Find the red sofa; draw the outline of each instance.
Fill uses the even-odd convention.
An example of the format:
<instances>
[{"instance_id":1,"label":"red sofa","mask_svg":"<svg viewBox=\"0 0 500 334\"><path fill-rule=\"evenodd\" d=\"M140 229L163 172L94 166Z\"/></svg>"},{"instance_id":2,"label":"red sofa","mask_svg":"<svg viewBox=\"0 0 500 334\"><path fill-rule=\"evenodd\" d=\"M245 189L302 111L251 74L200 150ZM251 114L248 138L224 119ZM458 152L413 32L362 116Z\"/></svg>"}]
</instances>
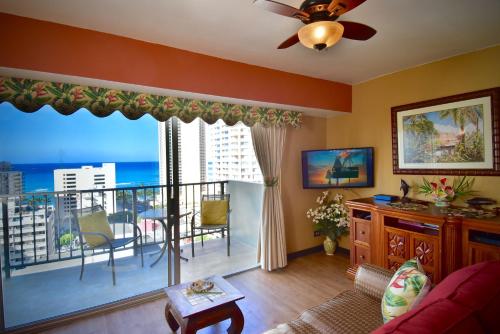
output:
<instances>
[{"instance_id":1,"label":"red sofa","mask_svg":"<svg viewBox=\"0 0 500 334\"><path fill-rule=\"evenodd\" d=\"M482 333L500 333L500 261L490 261L463 268L449 275L428 294L416 308L384 325L373 332L373 334L404 333L432 334L439 333L475 334Z\"/></svg>"}]
</instances>

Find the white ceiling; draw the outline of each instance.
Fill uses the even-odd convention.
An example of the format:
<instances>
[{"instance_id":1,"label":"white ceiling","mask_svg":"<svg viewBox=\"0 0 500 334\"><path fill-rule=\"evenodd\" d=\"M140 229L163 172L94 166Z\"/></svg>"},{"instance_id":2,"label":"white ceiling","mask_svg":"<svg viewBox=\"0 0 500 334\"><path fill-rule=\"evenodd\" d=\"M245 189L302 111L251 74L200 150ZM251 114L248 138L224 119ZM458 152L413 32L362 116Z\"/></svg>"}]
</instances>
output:
<instances>
[{"instance_id":1,"label":"white ceiling","mask_svg":"<svg viewBox=\"0 0 500 334\"><path fill-rule=\"evenodd\" d=\"M114 34L171 46L218 57L319 78L352 84L362 82L375 77L445 58L500 44L500 0L368 0L362 5L342 16L342 20L360 22L375 28L378 32L372 39L363 42L344 39L324 53L304 48L299 44L284 50L276 50L277 46L302 26L300 21L268 12L253 4L253 0L45 0L0 0L0 11ZM281 2L298 7L301 0L281 0Z\"/></svg>"}]
</instances>

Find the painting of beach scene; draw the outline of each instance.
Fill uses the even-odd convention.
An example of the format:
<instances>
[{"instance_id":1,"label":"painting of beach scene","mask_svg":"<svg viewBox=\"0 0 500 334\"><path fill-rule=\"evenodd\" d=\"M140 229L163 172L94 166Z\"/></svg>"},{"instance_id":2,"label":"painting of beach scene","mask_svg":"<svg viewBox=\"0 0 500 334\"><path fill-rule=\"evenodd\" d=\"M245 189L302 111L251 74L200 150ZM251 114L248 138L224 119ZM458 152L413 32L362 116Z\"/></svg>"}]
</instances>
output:
<instances>
[{"instance_id":1,"label":"painting of beach scene","mask_svg":"<svg viewBox=\"0 0 500 334\"><path fill-rule=\"evenodd\" d=\"M330 188L369 187L373 186L373 148L349 148L345 149L318 150L310 151L302 151L303 188Z\"/></svg>"},{"instance_id":2,"label":"painting of beach scene","mask_svg":"<svg viewBox=\"0 0 500 334\"><path fill-rule=\"evenodd\" d=\"M399 168L442 169L492 168L492 144L491 121L491 109L489 98L487 97L416 109L399 112L397 116L399 161Z\"/></svg>"}]
</instances>

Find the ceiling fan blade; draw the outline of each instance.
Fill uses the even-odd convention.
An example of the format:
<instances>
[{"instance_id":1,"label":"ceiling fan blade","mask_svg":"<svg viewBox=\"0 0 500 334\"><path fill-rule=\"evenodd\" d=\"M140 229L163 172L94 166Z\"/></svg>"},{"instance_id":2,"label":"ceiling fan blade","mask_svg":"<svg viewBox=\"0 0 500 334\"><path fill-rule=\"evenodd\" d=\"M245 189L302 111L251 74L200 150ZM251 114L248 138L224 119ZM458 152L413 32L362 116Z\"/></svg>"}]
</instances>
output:
<instances>
[{"instance_id":1,"label":"ceiling fan blade","mask_svg":"<svg viewBox=\"0 0 500 334\"><path fill-rule=\"evenodd\" d=\"M299 42L298 32L289 38L278 46L278 49L284 49L294 45Z\"/></svg>"},{"instance_id":2,"label":"ceiling fan blade","mask_svg":"<svg viewBox=\"0 0 500 334\"><path fill-rule=\"evenodd\" d=\"M332 16L339 16L355 8L365 2L367 0L332 0L328 7L328 11L330 11Z\"/></svg>"},{"instance_id":3,"label":"ceiling fan blade","mask_svg":"<svg viewBox=\"0 0 500 334\"><path fill-rule=\"evenodd\" d=\"M294 7L271 0L254 0L254 4L256 4L265 9L274 13L290 17L297 18L309 18L309 14L301 10Z\"/></svg>"},{"instance_id":4,"label":"ceiling fan blade","mask_svg":"<svg viewBox=\"0 0 500 334\"><path fill-rule=\"evenodd\" d=\"M342 21L336 21L344 26L344 31L342 37L355 40L368 40L376 34L376 30L366 25L354 22Z\"/></svg>"}]
</instances>

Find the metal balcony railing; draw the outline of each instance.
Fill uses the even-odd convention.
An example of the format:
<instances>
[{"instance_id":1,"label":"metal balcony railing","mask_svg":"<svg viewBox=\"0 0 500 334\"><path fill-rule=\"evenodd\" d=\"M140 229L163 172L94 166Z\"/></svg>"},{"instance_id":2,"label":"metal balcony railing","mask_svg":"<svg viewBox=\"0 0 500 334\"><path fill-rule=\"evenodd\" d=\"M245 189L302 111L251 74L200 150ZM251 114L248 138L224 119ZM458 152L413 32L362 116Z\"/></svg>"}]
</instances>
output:
<instances>
[{"instance_id":1,"label":"metal balcony railing","mask_svg":"<svg viewBox=\"0 0 500 334\"><path fill-rule=\"evenodd\" d=\"M141 213L150 209L167 207L167 186L163 185L120 188L102 188L104 189L28 193L20 195L0 195L1 209L0 213L2 252L4 268L6 277L10 277L12 270L24 268L30 266L67 260L81 257L77 224L72 211L100 205L107 212L109 223L132 222L138 225L142 232L144 246L157 245L165 242L165 234L160 223L141 218ZM179 184L179 213L193 212L199 209L202 195L226 193L228 181ZM191 236L190 221L190 214L179 221L180 240L186 243L193 242L195 236ZM128 224L111 224L113 231L117 237L131 236L137 231ZM107 251L91 250L88 254L98 255ZM120 248L124 250L135 248L136 244Z\"/></svg>"}]
</instances>

